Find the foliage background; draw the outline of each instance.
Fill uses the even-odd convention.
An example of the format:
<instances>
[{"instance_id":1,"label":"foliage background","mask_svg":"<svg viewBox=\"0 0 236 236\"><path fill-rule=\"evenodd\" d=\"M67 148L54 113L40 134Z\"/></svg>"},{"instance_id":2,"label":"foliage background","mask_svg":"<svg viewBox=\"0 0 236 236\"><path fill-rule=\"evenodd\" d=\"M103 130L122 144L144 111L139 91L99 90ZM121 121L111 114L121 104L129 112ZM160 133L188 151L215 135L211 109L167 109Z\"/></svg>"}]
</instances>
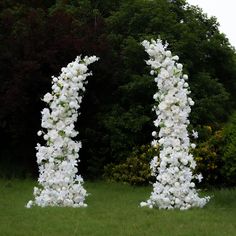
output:
<instances>
[{"instance_id":1,"label":"foliage background","mask_svg":"<svg viewBox=\"0 0 236 236\"><path fill-rule=\"evenodd\" d=\"M36 135L40 125L40 111L45 106L41 100L44 94L50 90L51 76L59 74L60 68L70 62L79 54L97 55L101 58L99 62L91 67L94 74L90 79L81 109L81 116L78 121L77 128L80 132L79 137L82 141L83 147L81 154L80 172L86 177L95 179L101 177L103 173L104 166L110 163L120 163L125 161L134 147L150 144L153 127L152 122L154 115L151 111L153 101L152 96L155 90L154 82L144 61L147 57L140 43L144 39L148 39L160 37L169 42L171 51L180 56L180 61L184 64L185 72L189 74L189 81L192 92L191 96L195 102L191 115L191 125L201 131L208 125L214 131L212 135L223 126L235 108L236 94L236 59L235 52L225 35L219 32L217 19L213 18L208 18L199 8L188 5L185 0L177 0L173 1L161 0L146 1L142 0L52 0L48 1L24 0L1 0L0 5L0 78L1 82L0 93L0 144L0 176L9 177L24 177L37 175L37 168L34 148L37 142L42 142ZM235 152L227 152L223 158L219 157L222 162L229 160L228 156L235 156ZM203 133L199 141L206 142L211 138ZM235 166L235 161L231 161L230 166ZM226 181L221 178L217 183Z\"/></svg>"}]
</instances>

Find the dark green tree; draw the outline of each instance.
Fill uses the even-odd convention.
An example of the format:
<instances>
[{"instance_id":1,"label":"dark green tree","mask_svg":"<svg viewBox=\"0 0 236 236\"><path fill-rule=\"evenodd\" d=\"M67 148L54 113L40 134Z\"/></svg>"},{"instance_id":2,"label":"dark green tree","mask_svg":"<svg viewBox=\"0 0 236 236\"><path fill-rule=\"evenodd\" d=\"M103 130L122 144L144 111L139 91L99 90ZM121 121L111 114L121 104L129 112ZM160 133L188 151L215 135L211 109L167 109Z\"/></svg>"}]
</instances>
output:
<instances>
[{"instance_id":1,"label":"dark green tree","mask_svg":"<svg viewBox=\"0 0 236 236\"><path fill-rule=\"evenodd\" d=\"M34 145L38 142L36 133L40 125L40 111L43 105L39 99L50 89L51 75L58 75L60 68L80 54L96 55L100 57L100 61L92 68L94 76L90 78L82 106L77 128L84 147L81 153L80 173L87 176L96 178L102 174L104 165L113 162L119 162L126 159L134 147L149 143L151 139L153 114L151 110L153 101L152 96L155 90L155 84L144 61L147 57L140 43L143 39L160 38L168 41L171 51L180 56L180 60L184 63L185 72L189 74L189 81L192 92L192 96L196 103L191 115L193 125L206 125L216 126L225 121L231 110L235 109L236 93L236 59L235 52L225 36L219 32L217 20L213 18L209 18L199 8L190 6L183 0L170 1L162 0L117 0L113 1L85 0L60 0L40 1L28 0L16 1L2 0L0 4L0 64L0 77L1 81L0 96L1 111L0 116L1 145L0 154L0 175L6 174L10 176L36 173Z\"/></svg>"}]
</instances>

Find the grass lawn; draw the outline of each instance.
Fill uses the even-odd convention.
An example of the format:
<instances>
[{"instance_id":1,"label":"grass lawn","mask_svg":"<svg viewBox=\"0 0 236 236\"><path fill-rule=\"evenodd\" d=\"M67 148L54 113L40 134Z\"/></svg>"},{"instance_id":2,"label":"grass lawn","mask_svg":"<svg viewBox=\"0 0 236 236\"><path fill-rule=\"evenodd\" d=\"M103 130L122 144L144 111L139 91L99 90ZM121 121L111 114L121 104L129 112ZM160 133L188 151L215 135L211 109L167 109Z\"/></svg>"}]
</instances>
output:
<instances>
[{"instance_id":1,"label":"grass lawn","mask_svg":"<svg viewBox=\"0 0 236 236\"><path fill-rule=\"evenodd\" d=\"M32 197L32 192L35 182L28 180L0 180L0 236L35 236L33 235L48 236L74 235L83 236L183 236L236 236L236 189L232 190L215 190L207 193L214 196L205 208L201 209L193 209L186 211L173 210L169 211L164 210L141 208L139 206L140 201L147 199L151 191L151 187L133 187L126 185L112 183L98 182L92 182L86 183L85 187L91 194L87 199L88 207L83 209L63 208L43 208L35 207L27 210L24 206Z\"/></svg>"}]
</instances>

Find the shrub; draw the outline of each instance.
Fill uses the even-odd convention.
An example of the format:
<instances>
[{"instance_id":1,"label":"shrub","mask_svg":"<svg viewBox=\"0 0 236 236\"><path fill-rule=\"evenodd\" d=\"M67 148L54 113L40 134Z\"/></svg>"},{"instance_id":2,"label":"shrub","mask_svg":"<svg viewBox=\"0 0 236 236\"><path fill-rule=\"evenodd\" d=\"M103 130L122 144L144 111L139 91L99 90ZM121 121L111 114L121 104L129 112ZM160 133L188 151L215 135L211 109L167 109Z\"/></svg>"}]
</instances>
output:
<instances>
[{"instance_id":1,"label":"shrub","mask_svg":"<svg viewBox=\"0 0 236 236\"><path fill-rule=\"evenodd\" d=\"M109 164L104 167L104 178L109 181L114 181L132 184L133 185L142 185L147 184L150 180L151 182L152 178L150 168L150 162L153 157L153 156L157 155L158 151L159 151L158 148L151 147L150 145L143 145L139 147L134 149L131 153L130 157L128 157L125 161L118 164L113 163Z\"/></svg>"},{"instance_id":2,"label":"shrub","mask_svg":"<svg viewBox=\"0 0 236 236\"><path fill-rule=\"evenodd\" d=\"M224 182L223 178L220 171L223 165L221 152L222 154L223 133L222 129L213 132L211 127L209 126L204 126L200 129L202 130L198 133L204 133L205 135L205 140L202 140L192 152L194 156L197 165L196 169L196 173L202 173L203 177L203 182L201 182L205 185L218 185Z\"/></svg>"},{"instance_id":3,"label":"shrub","mask_svg":"<svg viewBox=\"0 0 236 236\"><path fill-rule=\"evenodd\" d=\"M221 170L222 175L224 176L225 180L228 185L236 185L236 111L232 116L228 123L225 127L223 133L223 145L224 143L223 149L223 153L222 157L224 164Z\"/></svg>"},{"instance_id":4,"label":"shrub","mask_svg":"<svg viewBox=\"0 0 236 236\"><path fill-rule=\"evenodd\" d=\"M225 167L222 159L223 139L223 129L213 131L212 127L208 126L202 126L199 130L200 138L199 136L200 142L197 146L196 149L192 150L197 165L196 170L195 168L196 173L202 173L203 177L202 185L219 185L228 183L228 179L226 179L223 173L222 173L224 169L227 169L227 163ZM132 151L130 155L125 161L118 163L112 163L105 166L104 171L104 178L109 181L114 181L132 184L133 185L141 185L146 184L153 180L150 170L150 161L152 160L153 156L158 155L159 150L154 148L149 145L143 145L136 148Z\"/></svg>"},{"instance_id":5,"label":"shrub","mask_svg":"<svg viewBox=\"0 0 236 236\"><path fill-rule=\"evenodd\" d=\"M230 120L228 124L223 128L215 130L210 126L206 126L198 127L199 135L199 142L195 149L191 151L195 159L197 166L195 170L198 173L202 173L203 177L202 185L211 186L220 186L224 185L231 186L236 186L236 112ZM104 176L106 180L128 183L134 185L143 185L153 180L150 170L150 162L153 157L158 154L158 149L154 149L149 145L142 145L141 147L135 148L127 159L120 163L112 163L105 166L104 171Z\"/></svg>"}]
</instances>

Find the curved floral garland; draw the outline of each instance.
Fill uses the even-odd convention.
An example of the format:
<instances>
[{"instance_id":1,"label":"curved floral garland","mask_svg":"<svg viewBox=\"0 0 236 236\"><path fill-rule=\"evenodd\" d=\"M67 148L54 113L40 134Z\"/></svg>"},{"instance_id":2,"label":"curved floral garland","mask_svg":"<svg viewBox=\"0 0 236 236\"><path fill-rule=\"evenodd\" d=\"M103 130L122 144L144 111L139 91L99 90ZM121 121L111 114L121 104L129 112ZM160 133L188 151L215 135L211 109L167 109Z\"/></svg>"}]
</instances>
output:
<instances>
[{"instance_id":1,"label":"curved floral garland","mask_svg":"<svg viewBox=\"0 0 236 236\"><path fill-rule=\"evenodd\" d=\"M47 103L50 107L42 109L42 119L41 124L44 131L39 130L38 135L43 137L46 142L46 146L42 146L38 143L36 148L37 152L36 156L39 167L39 187L34 187L34 195L35 199L28 202L26 206L29 208L33 205L37 205L42 207L49 206L59 206L82 207L88 206L84 202L87 193L83 186L83 178L79 175L77 175L77 163L79 160L79 155L78 153L81 147L81 142L77 142L72 139L79 133L74 130L74 124L77 120L78 115L77 111L80 107L83 93L85 89L84 85L87 83L86 78L93 74L88 71L88 65L98 60L96 56L87 57L87 56L82 59L78 57L66 67L61 69L61 73L59 77L52 77L52 92L45 94L43 101Z\"/></svg>"},{"instance_id":2,"label":"curved floral garland","mask_svg":"<svg viewBox=\"0 0 236 236\"><path fill-rule=\"evenodd\" d=\"M196 165L192 155L189 152L190 148L195 148L195 143L191 145L187 129L189 122L188 117L191 110L190 106L194 105L193 100L188 96L190 93L189 86L187 82L188 76L182 73L183 65L177 62L180 58L177 56L172 56L172 54L167 48L167 44L163 45L161 40L151 40L151 42L146 40L141 43L151 58L145 62L151 66L151 75L157 75L156 80L158 91L153 97L157 104L153 108L158 118L153 122L159 132L155 131L151 134L155 137L151 144L154 146L159 145L160 149L159 157L155 156L151 162L150 166L152 173L156 178L156 181L153 185L153 191L150 197L147 201L140 204L142 206L147 206L151 208L156 207L164 209L170 209L177 208L184 210L194 207L203 207L209 201L209 197L200 198L197 193L193 179L197 178L200 182L202 178L200 174L194 176L192 173ZM197 132L193 131L193 136L197 137Z\"/></svg>"}]
</instances>

